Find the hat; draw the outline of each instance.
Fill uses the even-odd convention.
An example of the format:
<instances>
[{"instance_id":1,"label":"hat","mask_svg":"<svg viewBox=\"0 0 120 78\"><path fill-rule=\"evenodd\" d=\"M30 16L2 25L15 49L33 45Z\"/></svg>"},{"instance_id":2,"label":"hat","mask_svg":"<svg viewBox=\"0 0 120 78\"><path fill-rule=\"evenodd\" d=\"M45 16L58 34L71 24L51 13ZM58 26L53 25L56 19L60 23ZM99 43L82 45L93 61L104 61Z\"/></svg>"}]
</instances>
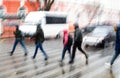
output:
<instances>
[{"instance_id":1,"label":"hat","mask_svg":"<svg viewBox=\"0 0 120 78\"><path fill-rule=\"evenodd\" d=\"M15 25L17 31L18 29L19 31L19 26L17 25Z\"/></svg>"},{"instance_id":2,"label":"hat","mask_svg":"<svg viewBox=\"0 0 120 78\"><path fill-rule=\"evenodd\" d=\"M15 26L18 27L17 23Z\"/></svg>"}]
</instances>

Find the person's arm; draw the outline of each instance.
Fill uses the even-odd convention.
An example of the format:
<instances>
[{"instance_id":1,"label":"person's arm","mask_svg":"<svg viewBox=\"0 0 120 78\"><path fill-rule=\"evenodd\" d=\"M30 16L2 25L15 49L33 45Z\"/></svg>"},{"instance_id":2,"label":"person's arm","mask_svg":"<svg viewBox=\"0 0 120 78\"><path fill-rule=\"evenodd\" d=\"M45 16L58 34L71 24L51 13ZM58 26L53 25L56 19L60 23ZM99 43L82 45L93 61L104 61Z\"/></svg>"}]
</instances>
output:
<instances>
[{"instance_id":1,"label":"person's arm","mask_svg":"<svg viewBox=\"0 0 120 78\"><path fill-rule=\"evenodd\" d=\"M77 41L78 35L76 30L74 33L74 43Z\"/></svg>"},{"instance_id":2,"label":"person's arm","mask_svg":"<svg viewBox=\"0 0 120 78\"><path fill-rule=\"evenodd\" d=\"M13 33L15 36L16 32L16 31L14 31Z\"/></svg>"}]
</instances>

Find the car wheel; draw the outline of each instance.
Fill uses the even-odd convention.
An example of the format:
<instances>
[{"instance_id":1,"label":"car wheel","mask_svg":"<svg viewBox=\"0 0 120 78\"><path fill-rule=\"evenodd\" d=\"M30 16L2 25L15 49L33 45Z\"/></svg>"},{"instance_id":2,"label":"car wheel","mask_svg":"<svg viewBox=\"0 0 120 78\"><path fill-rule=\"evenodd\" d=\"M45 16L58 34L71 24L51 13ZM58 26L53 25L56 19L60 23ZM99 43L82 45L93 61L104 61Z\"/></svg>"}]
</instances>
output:
<instances>
[{"instance_id":1,"label":"car wheel","mask_svg":"<svg viewBox=\"0 0 120 78\"><path fill-rule=\"evenodd\" d=\"M104 48L105 48L109 46L109 42L107 41L105 41L104 44Z\"/></svg>"},{"instance_id":2,"label":"car wheel","mask_svg":"<svg viewBox=\"0 0 120 78\"><path fill-rule=\"evenodd\" d=\"M87 48L90 46L86 45L83 47Z\"/></svg>"}]
</instances>

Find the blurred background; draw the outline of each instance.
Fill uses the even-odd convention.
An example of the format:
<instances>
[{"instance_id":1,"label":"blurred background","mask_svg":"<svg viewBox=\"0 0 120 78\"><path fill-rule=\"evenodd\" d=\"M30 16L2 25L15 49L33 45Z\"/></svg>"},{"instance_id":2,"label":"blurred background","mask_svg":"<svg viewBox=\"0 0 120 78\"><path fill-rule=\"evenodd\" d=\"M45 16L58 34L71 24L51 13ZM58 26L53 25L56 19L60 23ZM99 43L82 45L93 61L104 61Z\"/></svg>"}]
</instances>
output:
<instances>
[{"instance_id":1,"label":"blurred background","mask_svg":"<svg viewBox=\"0 0 120 78\"><path fill-rule=\"evenodd\" d=\"M114 53L114 44L116 35L113 29L113 25L116 24L120 23L120 0L0 0L0 58L1 56L0 63L0 78L120 78L120 57L118 57L118 58L114 64L112 70L107 69L104 64L110 61ZM62 67L60 66L60 62L63 46L63 39L57 35L58 39L54 39L52 38L49 40L45 40L44 44L43 45L47 53L48 53L49 58L48 62L44 61L41 51L34 60L31 58L34 52L35 48L34 40L31 40L27 38L25 39L25 43L28 49L29 54L25 57L23 56L23 52L22 47L18 45L16 49L16 51L13 56L10 56L10 51L11 51L14 40L14 36L13 32L15 31L15 26L16 24L22 27L24 31L28 31L29 33L29 29L33 32L35 28L29 28L28 30L26 27L24 30L24 26L26 26L25 19L32 23L32 22L28 20L34 20L32 19L36 16L39 20L39 13L40 11L48 13L53 13L51 17L50 18L48 14L48 17L44 19L48 18L48 23L51 23L51 18L53 17L52 22L54 22L55 23L50 26L55 26L56 22L59 23L64 23L60 25L63 27L68 25L69 31L73 33L71 33L73 36L74 28L74 23L78 23L81 30L83 34L83 43L82 47L89 56L89 64L85 66L85 60L84 55L77 50L78 51L76 55L75 62L73 65L68 64L69 58L68 54L67 53L65 59L64 64L66 64ZM48 32L49 28L52 28L57 32L59 28L51 27L48 28L47 24L46 26L46 33L51 32L51 31ZM61 13L66 13L67 15L67 19L66 21L66 16L59 15ZM54 18L54 15L57 11L58 15L55 15L59 18ZM29 16L31 12L32 13L34 17ZM52 34L57 34L53 31L52 29ZM30 27L30 24L27 24L28 27ZM36 26L31 24L31 27ZM27 19L27 15L31 18L29 19L28 17ZM62 21L62 22L58 20L57 19L63 20ZM45 20L43 20L42 24L43 22L44 24ZM53 19L56 19L55 22ZM36 14L34 14L35 11ZM33 21L36 22L36 20Z\"/></svg>"},{"instance_id":2,"label":"blurred background","mask_svg":"<svg viewBox=\"0 0 120 78\"><path fill-rule=\"evenodd\" d=\"M95 25L113 25L115 23L119 23L120 21L120 4L119 6L120 1L116 0L82 0L0 0L0 34L4 34L0 37L12 37L13 35L14 34L10 32L15 30L14 25L17 24L21 24L28 13L34 11L49 11L66 12L68 15L67 22L69 25L71 31L73 28L73 23L78 22L80 26L80 28L84 28L88 26Z\"/></svg>"}]
</instances>

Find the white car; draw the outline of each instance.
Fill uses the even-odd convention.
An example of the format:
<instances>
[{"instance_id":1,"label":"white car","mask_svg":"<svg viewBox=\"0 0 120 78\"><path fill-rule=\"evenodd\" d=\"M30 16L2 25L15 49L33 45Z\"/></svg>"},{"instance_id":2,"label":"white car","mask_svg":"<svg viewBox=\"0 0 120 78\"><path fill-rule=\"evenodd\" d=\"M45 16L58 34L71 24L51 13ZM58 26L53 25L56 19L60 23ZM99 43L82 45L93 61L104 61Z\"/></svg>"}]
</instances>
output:
<instances>
[{"instance_id":1,"label":"white car","mask_svg":"<svg viewBox=\"0 0 120 78\"><path fill-rule=\"evenodd\" d=\"M100 46L104 47L104 46L108 45L108 43L115 40L115 34L114 30L112 26L97 26L93 31L85 36L84 35L83 42L83 43L85 47L92 46Z\"/></svg>"}]
</instances>

